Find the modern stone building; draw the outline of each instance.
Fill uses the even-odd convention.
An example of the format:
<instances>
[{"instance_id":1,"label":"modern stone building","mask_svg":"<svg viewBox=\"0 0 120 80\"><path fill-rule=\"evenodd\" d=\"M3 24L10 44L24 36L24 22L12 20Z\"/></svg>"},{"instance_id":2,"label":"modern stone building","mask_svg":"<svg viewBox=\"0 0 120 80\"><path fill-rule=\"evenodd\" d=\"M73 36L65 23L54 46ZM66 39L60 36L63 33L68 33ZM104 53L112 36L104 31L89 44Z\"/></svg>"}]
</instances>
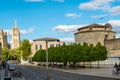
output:
<instances>
[{"instance_id":1,"label":"modern stone building","mask_svg":"<svg viewBox=\"0 0 120 80\"><path fill-rule=\"evenodd\" d=\"M12 29L12 49L20 47L20 32L16 21L15 20L15 24Z\"/></svg>"},{"instance_id":2,"label":"modern stone building","mask_svg":"<svg viewBox=\"0 0 120 80\"><path fill-rule=\"evenodd\" d=\"M37 39L34 39L31 45L31 49L32 57L34 55L36 51L43 49L46 50L46 41L48 45L48 48L53 47L60 47L58 46L63 45L63 43L62 41L61 43L59 39L51 38L41 38Z\"/></svg>"},{"instance_id":3,"label":"modern stone building","mask_svg":"<svg viewBox=\"0 0 120 80\"><path fill-rule=\"evenodd\" d=\"M92 24L78 29L78 33L77 31L74 35L75 35L75 42L78 43L83 44L85 42L89 44L91 44L95 45L99 42L103 45L105 45L107 49L108 53L108 57L119 57L120 55L120 39L117 39L116 36L116 32L112 31L112 27L111 25L107 23L108 24L102 25L96 24Z\"/></svg>"},{"instance_id":4,"label":"modern stone building","mask_svg":"<svg viewBox=\"0 0 120 80\"><path fill-rule=\"evenodd\" d=\"M4 47L8 48L8 44L7 37L7 32L6 32L2 30L0 30L0 37L1 47L4 48Z\"/></svg>"}]
</instances>

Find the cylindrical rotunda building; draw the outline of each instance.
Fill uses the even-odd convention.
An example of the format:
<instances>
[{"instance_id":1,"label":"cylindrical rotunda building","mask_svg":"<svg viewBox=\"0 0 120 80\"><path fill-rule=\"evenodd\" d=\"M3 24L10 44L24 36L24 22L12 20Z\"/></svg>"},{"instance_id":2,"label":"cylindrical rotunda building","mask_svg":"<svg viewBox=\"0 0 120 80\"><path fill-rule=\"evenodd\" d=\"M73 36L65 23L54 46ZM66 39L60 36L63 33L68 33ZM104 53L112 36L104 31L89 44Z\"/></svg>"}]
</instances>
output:
<instances>
[{"instance_id":1,"label":"cylindrical rotunda building","mask_svg":"<svg viewBox=\"0 0 120 80\"><path fill-rule=\"evenodd\" d=\"M91 44L96 45L99 41L103 46L104 44L104 40L107 39L105 40L110 39L115 39L116 35L116 33L112 31L112 26L111 25L107 23L108 24L102 25L96 24L92 24L78 29L78 33L77 31L74 35L75 35L75 42L78 43L83 44L85 42L89 44Z\"/></svg>"}]
</instances>

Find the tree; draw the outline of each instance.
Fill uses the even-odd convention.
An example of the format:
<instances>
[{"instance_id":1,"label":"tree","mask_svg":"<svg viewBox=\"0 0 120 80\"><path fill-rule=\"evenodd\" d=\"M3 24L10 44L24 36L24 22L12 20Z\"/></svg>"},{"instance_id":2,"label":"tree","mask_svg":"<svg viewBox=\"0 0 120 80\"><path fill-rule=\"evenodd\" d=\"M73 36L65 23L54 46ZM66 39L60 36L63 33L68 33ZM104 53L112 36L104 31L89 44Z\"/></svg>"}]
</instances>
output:
<instances>
[{"instance_id":1,"label":"tree","mask_svg":"<svg viewBox=\"0 0 120 80\"><path fill-rule=\"evenodd\" d=\"M16 49L11 49L10 51L10 55L8 56L9 60L19 60L20 62L21 57L21 53L20 48L14 48Z\"/></svg>"},{"instance_id":2,"label":"tree","mask_svg":"<svg viewBox=\"0 0 120 80\"><path fill-rule=\"evenodd\" d=\"M2 48L2 60L7 60L10 54L10 50L7 48Z\"/></svg>"},{"instance_id":3,"label":"tree","mask_svg":"<svg viewBox=\"0 0 120 80\"><path fill-rule=\"evenodd\" d=\"M102 46L100 42L98 42L95 47L96 51L95 50L96 59L98 62L98 69L99 67L99 61L101 60L105 60L107 57L107 51L105 46Z\"/></svg>"},{"instance_id":4,"label":"tree","mask_svg":"<svg viewBox=\"0 0 120 80\"><path fill-rule=\"evenodd\" d=\"M21 47L20 48L22 52L22 56L25 61L29 56L31 53L31 46L29 42L29 40L25 39L21 42Z\"/></svg>"},{"instance_id":5,"label":"tree","mask_svg":"<svg viewBox=\"0 0 120 80\"><path fill-rule=\"evenodd\" d=\"M38 50L33 57L32 60L38 62L45 62L46 60L46 50Z\"/></svg>"}]
</instances>

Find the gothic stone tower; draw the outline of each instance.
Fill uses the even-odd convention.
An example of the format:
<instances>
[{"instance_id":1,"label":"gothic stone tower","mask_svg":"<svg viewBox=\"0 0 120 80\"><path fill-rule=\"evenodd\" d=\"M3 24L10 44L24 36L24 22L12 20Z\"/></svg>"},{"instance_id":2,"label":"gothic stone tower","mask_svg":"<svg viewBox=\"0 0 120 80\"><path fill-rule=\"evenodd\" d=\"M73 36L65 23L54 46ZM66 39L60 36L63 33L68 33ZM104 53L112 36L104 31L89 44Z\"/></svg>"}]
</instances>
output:
<instances>
[{"instance_id":1,"label":"gothic stone tower","mask_svg":"<svg viewBox=\"0 0 120 80\"><path fill-rule=\"evenodd\" d=\"M15 24L12 29L12 49L20 47L20 33L19 29L17 25L17 22L15 20Z\"/></svg>"},{"instance_id":2,"label":"gothic stone tower","mask_svg":"<svg viewBox=\"0 0 120 80\"><path fill-rule=\"evenodd\" d=\"M7 32L6 32L2 30L0 30L0 37L1 47L4 48L4 47L8 48L7 36Z\"/></svg>"}]
</instances>

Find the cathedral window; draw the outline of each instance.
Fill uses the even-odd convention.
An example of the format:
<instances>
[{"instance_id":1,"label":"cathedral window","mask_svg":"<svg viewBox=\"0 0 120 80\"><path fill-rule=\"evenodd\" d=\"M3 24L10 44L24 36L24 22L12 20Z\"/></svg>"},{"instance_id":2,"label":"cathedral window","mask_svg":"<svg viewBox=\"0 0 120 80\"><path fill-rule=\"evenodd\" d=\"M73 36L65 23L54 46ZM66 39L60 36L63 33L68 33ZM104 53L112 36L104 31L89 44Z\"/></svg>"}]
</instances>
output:
<instances>
[{"instance_id":1,"label":"cathedral window","mask_svg":"<svg viewBox=\"0 0 120 80\"><path fill-rule=\"evenodd\" d=\"M15 36L17 36L17 34L12 34Z\"/></svg>"}]
</instances>

